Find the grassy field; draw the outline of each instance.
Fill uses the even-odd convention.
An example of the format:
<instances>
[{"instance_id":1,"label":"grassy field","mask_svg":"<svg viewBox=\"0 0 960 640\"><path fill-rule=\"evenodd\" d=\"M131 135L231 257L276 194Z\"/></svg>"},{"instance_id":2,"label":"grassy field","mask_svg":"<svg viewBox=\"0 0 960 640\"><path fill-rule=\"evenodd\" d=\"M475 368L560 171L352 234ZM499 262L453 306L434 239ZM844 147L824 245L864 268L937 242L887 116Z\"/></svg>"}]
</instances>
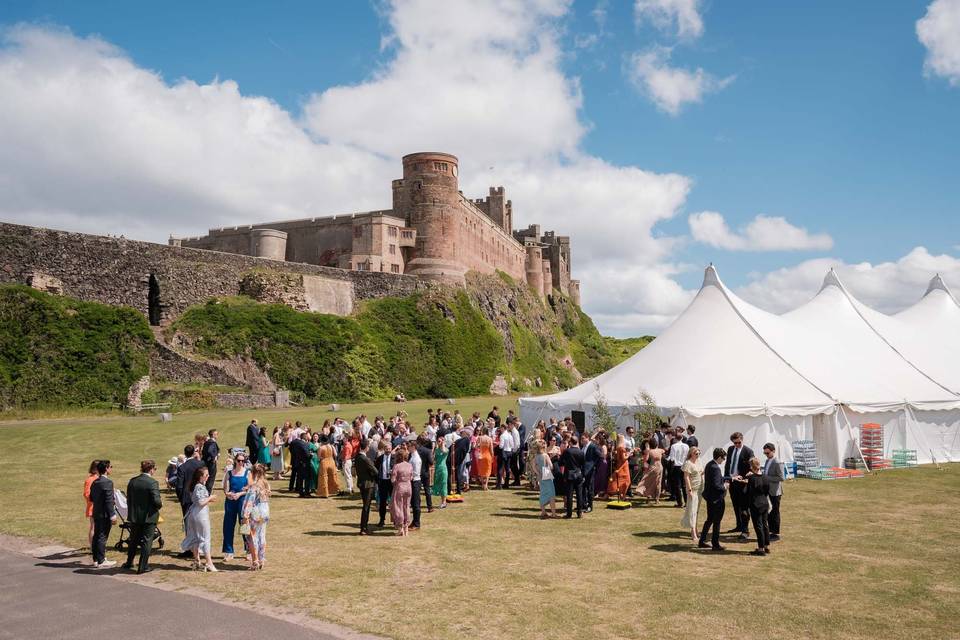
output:
<instances>
[{"instance_id":1,"label":"grassy field","mask_svg":"<svg viewBox=\"0 0 960 640\"><path fill-rule=\"evenodd\" d=\"M766 559L746 555L753 545L726 541L728 552L716 555L695 551L679 527L680 510L667 505L640 506L622 513L599 508L579 521L539 521L535 495L526 491L470 492L465 503L423 516L424 529L403 540L386 531L367 538L358 537L359 500L350 498L298 500L276 491L268 537L268 570L257 574L198 574L165 553L156 559L156 579L181 587L197 587L261 608L285 607L359 630L403 639L471 636L491 640L526 638L689 638L799 637L803 638L960 637L960 586L955 539L960 521L960 466L890 471L859 480L787 482L783 504L783 539ZM78 547L86 544L81 488L89 459L108 456L115 464L114 482L123 487L141 458L152 457L163 463L198 431L217 427L224 446L243 445L244 427L253 414L269 427L287 417L318 425L330 412L310 408L278 411L217 411L178 415L167 425L152 417L63 419L0 424L5 454L0 470L0 533L50 538ZM458 400L461 412L515 407L515 398ZM167 523L162 527L170 549L181 540L173 497L165 493ZM219 551L222 501L211 516L215 551ZM415 401L404 406L417 419L438 402ZM368 414L387 413L397 404L363 405ZM344 405L339 414L350 417L360 409ZM729 510L724 529L733 526Z\"/></svg>"}]
</instances>

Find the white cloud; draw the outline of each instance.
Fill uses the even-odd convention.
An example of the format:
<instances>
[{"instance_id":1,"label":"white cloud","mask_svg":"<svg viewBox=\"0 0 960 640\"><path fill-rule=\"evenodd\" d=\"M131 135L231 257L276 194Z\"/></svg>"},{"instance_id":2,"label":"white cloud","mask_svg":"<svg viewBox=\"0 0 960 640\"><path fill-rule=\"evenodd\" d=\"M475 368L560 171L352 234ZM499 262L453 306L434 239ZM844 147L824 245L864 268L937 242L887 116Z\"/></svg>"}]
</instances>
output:
<instances>
[{"instance_id":1,"label":"white cloud","mask_svg":"<svg viewBox=\"0 0 960 640\"><path fill-rule=\"evenodd\" d=\"M649 50L634 53L627 63L627 75L636 88L651 99L659 109L673 116L678 115L683 106L689 103L700 103L706 94L722 90L734 80L733 76L721 79L716 78L699 67L693 71L669 65L671 49L664 47L655 47Z\"/></svg>"},{"instance_id":2,"label":"white cloud","mask_svg":"<svg viewBox=\"0 0 960 640\"><path fill-rule=\"evenodd\" d=\"M636 0L634 6L635 17L638 23L649 22L662 31L671 31L675 30L678 37L692 39L698 38L703 34L704 26L700 10L700 0Z\"/></svg>"},{"instance_id":3,"label":"white cloud","mask_svg":"<svg viewBox=\"0 0 960 640\"><path fill-rule=\"evenodd\" d=\"M390 26L382 68L355 85L328 88L309 98L302 114L291 114L267 98L247 95L231 80L166 82L158 73L139 67L122 51L98 38L78 38L63 30L23 26L3 31L0 39L0 218L24 223L163 241L168 233L185 236L215 226L388 207L391 179L400 175L399 155L425 149L447 150L461 157L461 186L468 195L484 195L489 185L506 185L520 226L535 222L573 238L574 276L582 280L586 310L600 313L601 325L636 334L655 330L683 308L685 294L670 278L677 268L663 265L676 239L655 237L654 225L677 214L691 186L689 178L612 164L581 150L587 126L580 119L581 98L578 80L563 75L558 42L568 2L547 0L482 3L397 0L386 7ZM608 301L629 300L621 310Z\"/></svg>"},{"instance_id":4,"label":"white cloud","mask_svg":"<svg viewBox=\"0 0 960 640\"><path fill-rule=\"evenodd\" d=\"M833 247L833 239L826 233L810 234L806 229L793 225L783 217L758 215L737 233L731 230L720 213L708 211L691 214L688 221L693 238L697 241L716 248L739 251L827 250Z\"/></svg>"},{"instance_id":5,"label":"white cloud","mask_svg":"<svg viewBox=\"0 0 960 640\"><path fill-rule=\"evenodd\" d=\"M106 232L163 241L168 233L196 233L214 226L378 207L389 201L388 181L396 172L396 164L337 142L317 145L285 110L266 98L243 96L235 82L227 80L201 84L185 79L169 85L156 73L136 66L121 50L97 38L80 39L63 30L19 26L0 33L0 215L11 221L100 233Z\"/></svg>"},{"instance_id":6,"label":"white cloud","mask_svg":"<svg viewBox=\"0 0 960 640\"><path fill-rule=\"evenodd\" d=\"M882 312L893 313L914 304L923 295L932 276L938 272L954 290L960 289L960 258L946 254L932 255L925 247L916 247L898 260L873 264L865 262L851 264L835 258L823 258L810 260L760 276L747 285L736 289L736 293L753 304L774 312L781 313L798 307L814 296L819 289L828 270L834 268L849 291L861 301Z\"/></svg>"},{"instance_id":7,"label":"white cloud","mask_svg":"<svg viewBox=\"0 0 960 640\"><path fill-rule=\"evenodd\" d=\"M924 64L925 72L929 75L937 75L947 79L952 86L960 86L960 0L935 0L928 6L926 14L916 24L916 30L919 40L928 49Z\"/></svg>"}]
</instances>

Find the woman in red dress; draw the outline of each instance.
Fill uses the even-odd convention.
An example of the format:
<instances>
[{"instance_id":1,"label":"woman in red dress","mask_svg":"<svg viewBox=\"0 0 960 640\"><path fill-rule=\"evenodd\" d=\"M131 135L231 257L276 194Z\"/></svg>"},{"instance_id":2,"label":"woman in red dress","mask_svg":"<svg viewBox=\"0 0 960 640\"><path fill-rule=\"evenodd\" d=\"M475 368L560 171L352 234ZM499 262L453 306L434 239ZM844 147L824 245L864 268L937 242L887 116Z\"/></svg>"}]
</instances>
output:
<instances>
[{"instance_id":1,"label":"woman in red dress","mask_svg":"<svg viewBox=\"0 0 960 640\"><path fill-rule=\"evenodd\" d=\"M617 493L619 501L624 501L630 485L629 458L625 445L625 440L623 434L618 434L617 437L613 463L613 470L608 490L609 494Z\"/></svg>"},{"instance_id":2,"label":"woman in red dress","mask_svg":"<svg viewBox=\"0 0 960 640\"><path fill-rule=\"evenodd\" d=\"M477 442L477 472L482 490L488 490L488 482L492 472L493 458L493 451L494 441L489 435L488 427L484 427Z\"/></svg>"}]
</instances>

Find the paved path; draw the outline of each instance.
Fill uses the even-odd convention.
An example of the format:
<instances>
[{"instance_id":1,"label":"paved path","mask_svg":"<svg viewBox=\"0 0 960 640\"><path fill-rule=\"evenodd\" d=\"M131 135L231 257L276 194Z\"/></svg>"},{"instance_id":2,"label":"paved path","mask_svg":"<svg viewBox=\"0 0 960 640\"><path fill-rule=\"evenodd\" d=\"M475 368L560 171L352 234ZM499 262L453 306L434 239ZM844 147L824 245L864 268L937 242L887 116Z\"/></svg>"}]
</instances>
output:
<instances>
[{"instance_id":1,"label":"paved path","mask_svg":"<svg viewBox=\"0 0 960 640\"><path fill-rule=\"evenodd\" d=\"M286 621L253 613L245 609L197 597L138 584L134 581L111 578L107 571L95 572L71 554L58 554L41 558L0 550L0 639L41 638L45 640L104 638L136 638L140 640L166 640L192 637L206 640L237 639L239 629L244 637L296 640L334 640L336 636L326 634Z\"/></svg>"}]
</instances>

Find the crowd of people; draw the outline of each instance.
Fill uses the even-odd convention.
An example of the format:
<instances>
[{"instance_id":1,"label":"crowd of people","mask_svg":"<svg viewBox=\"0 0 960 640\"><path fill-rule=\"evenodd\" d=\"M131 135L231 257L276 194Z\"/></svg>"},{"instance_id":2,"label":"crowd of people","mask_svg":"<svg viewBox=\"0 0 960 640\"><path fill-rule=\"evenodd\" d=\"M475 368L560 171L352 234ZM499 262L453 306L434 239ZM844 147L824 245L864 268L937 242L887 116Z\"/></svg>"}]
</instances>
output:
<instances>
[{"instance_id":1,"label":"crowd of people","mask_svg":"<svg viewBox=\"0 0 960 640\"><path fill-rule=\"evenodd\" d=\"M361 501L359 535L371 535L370 514L377 503L377 528L385 528L388 515L399 537L422 528L422 513L446 508L448 501L462 501L464 493L525 487L539 492L540 518L580 518L593 511L595 499L608 499L611 506L627 506L631 497L657 504L666 498L683 511L679 523L697 547L722 550L719 537L727 493L735 514L737 539L747 541L749 522L754 524L758 555L766 555L780 534L780 504L784 474L773 443L764 444L762 462L744 442L742 433L732 433L729 449L714 448L711 461L702 466L695 426L674 427L665 422L653 431L636 436L634 426L612 435L599 428L592 433L577 428L572 418L541 420L530 431L511 410L502 418L496 406L483 418L478 412L465 419L458 411L428 410L424 425L417 429L403 410L388 418L359 415L350 424L340 418L326 421L316 430L298 421L277 425L270 434L253 419L246 429L246 447L231 449L221 482L224 500L222 554L225 563L234 559L237 525L250 570L264 569L271 488L268 479L287 481L286 491L303 498L358 494ZM184 447L183 454L170 460L165 474L167 487L177 495L185 534L180 553L198 570L218 571L213 562L209 506L218 499L216 487L220 451L218 430L212 429ZM154 462L148 459L127 486L132 540L125 568L132 569L136 552L141 551L138 571L149 570L148 560L161 503ZM110 461L93 461L84 489L94 566L112 566L103 555L111 524L116 523ZM700 498L706 503L706 520L698 532Z\"/></svg>"}]
</instances>

